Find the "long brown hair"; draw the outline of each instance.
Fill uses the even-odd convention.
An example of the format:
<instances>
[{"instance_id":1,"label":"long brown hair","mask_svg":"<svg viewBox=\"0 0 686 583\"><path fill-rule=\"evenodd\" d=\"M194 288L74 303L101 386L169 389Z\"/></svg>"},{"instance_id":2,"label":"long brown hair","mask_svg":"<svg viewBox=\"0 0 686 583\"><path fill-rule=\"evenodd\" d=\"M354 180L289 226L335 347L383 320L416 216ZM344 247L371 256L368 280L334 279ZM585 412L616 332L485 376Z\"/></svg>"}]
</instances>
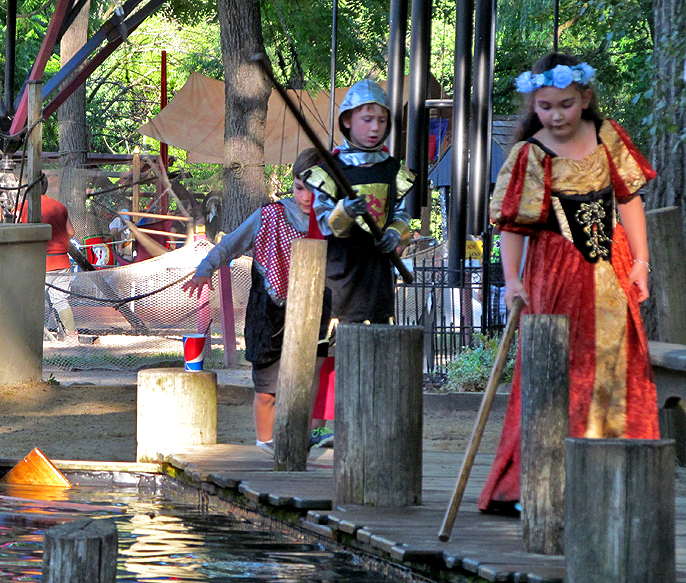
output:
<instances>
[{"instance_id":1,"label":"long brown hair","mask_svg":"<svg viewBox=\"0 0 686 583\"><path fill-rule=\"evenodd\" d=\"M535 90L526 95L518 128L515 137L515 142L526 140L538 132L543 126L538 116L534 110L534 100ZM531 70L532 76L552 69L558 65L566 65L572 67L581 63L576 57L565 53L552 52L537 60ZM592 120L598 129L603 119L600 112L596 95L591 86L575 83L582 92L589 88L593 94L588 107L582 111L582 119Z\"/></svg>"}]
</instances>

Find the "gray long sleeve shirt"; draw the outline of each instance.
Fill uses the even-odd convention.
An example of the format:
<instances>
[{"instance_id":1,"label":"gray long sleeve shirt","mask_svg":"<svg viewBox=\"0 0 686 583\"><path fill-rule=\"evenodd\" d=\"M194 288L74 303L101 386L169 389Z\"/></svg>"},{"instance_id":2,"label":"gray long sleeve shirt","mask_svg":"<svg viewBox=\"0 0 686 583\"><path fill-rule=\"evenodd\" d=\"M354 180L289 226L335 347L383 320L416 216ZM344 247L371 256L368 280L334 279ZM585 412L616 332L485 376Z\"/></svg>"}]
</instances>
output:
<instances>
[{"instance_id":1,"label":"gray long sleeve shirt","mask_svg":"<svg viewBox=\"0 0 686 583\"><path fill-rule=\"evenodd\" d=\"M252 248L261 225L261 208L257 210L236 229L223 237L219 243L212 249L196 268L195 277L210 277L212 273L235 258L245 254ZM309 224L309 216L301 211L293 198L285 198L276 202L284 206L288 222L299 232L307 233Z\"/></svg>"}]
</instances>

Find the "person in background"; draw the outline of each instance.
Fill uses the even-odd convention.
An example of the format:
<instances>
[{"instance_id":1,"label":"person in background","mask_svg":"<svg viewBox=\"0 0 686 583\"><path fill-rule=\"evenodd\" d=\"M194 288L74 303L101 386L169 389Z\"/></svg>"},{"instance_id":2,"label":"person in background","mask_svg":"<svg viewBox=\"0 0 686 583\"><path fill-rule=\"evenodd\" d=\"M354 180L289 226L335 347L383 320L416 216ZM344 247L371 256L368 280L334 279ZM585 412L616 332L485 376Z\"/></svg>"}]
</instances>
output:
<instances>
[{"instance_id":1,"label":"person in background","mask_svg":"<svg viewBox=\"0 0 686 583\"><path fill-rule=\"evenodd\" d=\"M44 173L41 178L41 222L52 226L52 235L47 244L46 269L46 288L50 302L60 321L65 333L64 341L70 344L78 344L78 337L73 312L68 301L71 284L71 265L69 253L69 242L75 232L66 207L58 201L46 195L48 188L48 179ZM28 206L24 201L20 208L20 222L27 223Z\"/></svg>"},{"instance_id":2,"label":"person in background","mask_svg":"<svg viewBox=\"0 0 686 583\"><path fill-rule=\"evenodd\" d=\"M109 229L118 253L125 259L131 259L133 255L133 239L131 231L122 216L118 214L109 224ZM120 209L120 213L128 212L128 208L124 208Z\"/></svg>"},{"instance_id":3,"label":"person in background","mask_svg":"<svg viewBox=\"0 0 686 583\"><path fill-rule=\"evenodd\" d=\"M301 172L319 162L319 155L313 147L302 151L293 165L293 198L285 198L258 209L234 231L224 236L199 265L193 278L181 287L192 296L195 291L200 294L205 285L212 289L211 279L212 273L235 258L253 249L252 283L247 307L245 327L246 359L252 363L252 375L255 391L253 408L256 433L256 446L273 454L273 428L275 415L276 389L284 331L286 302L290 262L291 243L294 239L307 237L312 194L302 182ZM333 440L333 431L320 427L321 423L314 421L310 439L311 446L321 446ZM319 387L319 371L324 358L318 357L312 391L312 409ZM322 319L322 337L326 334L329 316L326 304Z\"/></svg>"}]
</instances>

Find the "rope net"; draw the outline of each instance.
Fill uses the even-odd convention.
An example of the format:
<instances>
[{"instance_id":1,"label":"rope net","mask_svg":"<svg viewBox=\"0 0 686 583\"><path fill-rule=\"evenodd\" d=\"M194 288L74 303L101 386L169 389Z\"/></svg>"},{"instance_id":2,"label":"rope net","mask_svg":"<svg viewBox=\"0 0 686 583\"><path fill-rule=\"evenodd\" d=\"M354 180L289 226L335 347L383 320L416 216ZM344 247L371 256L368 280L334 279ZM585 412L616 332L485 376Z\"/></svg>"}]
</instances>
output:
<instances>
[{"instance_id":1,"label":"rope net","mask_svg":"<svg viewBox=\"0 0 686 583\"><path fill-rule=\"evenodd\" d=\"M54 282L47 279L45 310L43 356L45 370L88 370L92 369L135 370L152 366L183 366L182 335L207 331L209 341L206 345L205 360L206 368L224 368L224 363L218 274L214 274L212 281L215 292L204 290L200 298L195 295L191 299L181 288L213 245L209 241L199 240L158 257L124 266L68 273ZM231 263L231 274L237 349L244 350L242 333L251 279L251 257L241 257ZM67 334L70 309L79 336ZM59 294L66 294L67 307Z\"/></svg>"}]
</instances>

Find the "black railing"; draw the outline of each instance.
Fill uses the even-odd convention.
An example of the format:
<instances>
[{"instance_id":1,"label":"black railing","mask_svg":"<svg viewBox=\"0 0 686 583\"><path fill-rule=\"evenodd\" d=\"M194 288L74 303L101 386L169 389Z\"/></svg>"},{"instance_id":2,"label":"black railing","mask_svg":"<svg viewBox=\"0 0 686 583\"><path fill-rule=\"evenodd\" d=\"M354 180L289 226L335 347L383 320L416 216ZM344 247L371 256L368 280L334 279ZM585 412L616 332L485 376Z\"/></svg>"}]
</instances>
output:
<instances>
[{"instance_id":1,"label":"black railing","mask_svg":"<svg viewBox=\"0 0 686 583\"><path fill-rule=\"evenodd\" d=\"M501 264L487 262L489 272L485 273L484 268L475 261L467 261L457 273L450 272L447 258L428 253L411 258L411 265L415 278L414 283L408 285L399 281L396 287L396 322L403 325L418 325L424 327L424 376L434 384L442 382L446 374L447 366L464 348L474 346L475 335L484 335L490 337L503 330L505 322L505 307L501 297L504 293ZM482 281L491 282L485 295ZM484 309L484 295L486 299L486 309Z\"/></svg>"}]
</instances>

